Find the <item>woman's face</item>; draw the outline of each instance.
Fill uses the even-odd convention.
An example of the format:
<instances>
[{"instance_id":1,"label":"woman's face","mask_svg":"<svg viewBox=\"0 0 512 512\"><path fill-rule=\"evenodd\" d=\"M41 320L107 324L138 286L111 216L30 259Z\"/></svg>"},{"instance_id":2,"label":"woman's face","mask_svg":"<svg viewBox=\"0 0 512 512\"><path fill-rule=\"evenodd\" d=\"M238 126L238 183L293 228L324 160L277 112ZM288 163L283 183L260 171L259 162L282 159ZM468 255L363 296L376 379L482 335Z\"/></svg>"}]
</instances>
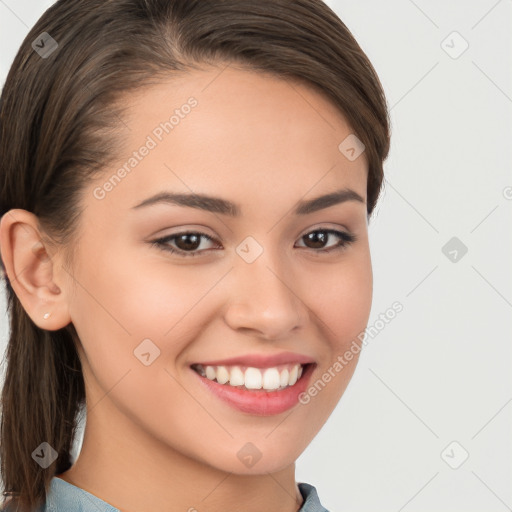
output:
<instances>
[{"instance_id":1,"label":"woman's face","mask_svg":"<svg viewBox=\"0 0 512 512\"><path fill-rule=\"evenodd\" d=\"M352 358L344 357L368 323L372 293L372 273L368 240L366 203L367 163L364 152L359 156L348 148L352 131L337 109L311 88L228 66L194 72L128 97L133 106L122 127L126 150L118 162L84 191L81 233L68 296L70 319L78 332L88 401L88 423L102 425L118 448L144 447L144 458L150 449L162 454L174 453L234 474L274 472L293 463L324 424L342 395L356 367L358 351L352 349ZM204 197L185 205L170 199L139 206L157 194L181 194L183 199L191 193ZM351 191L340 201L310 201L342 190ZM308 364L296 384L291 386L298 363ZM88 443L104 435L90 427ZM333 231L354 235L352 243ZM195 371L202 365L206 378ZM240 389L240 381L252 390Z\"/></svg>"}]
</instances>

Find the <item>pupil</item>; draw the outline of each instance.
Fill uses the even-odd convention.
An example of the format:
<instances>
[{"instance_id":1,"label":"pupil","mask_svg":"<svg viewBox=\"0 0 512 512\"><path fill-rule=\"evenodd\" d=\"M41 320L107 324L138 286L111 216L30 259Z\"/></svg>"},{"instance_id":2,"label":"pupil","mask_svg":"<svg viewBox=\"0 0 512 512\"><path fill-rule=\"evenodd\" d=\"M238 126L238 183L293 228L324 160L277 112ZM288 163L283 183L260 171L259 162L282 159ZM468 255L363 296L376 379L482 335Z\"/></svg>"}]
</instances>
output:
<instances>
[{"instance_id":1,"label":"pupil","mask_svg":"<svg viewBox=\"0 0 512 512\"><path fill-rule=\"evenodd\" d=\"M178 242L182 242L185 241L185 243L180 244L182 245L181 249L185 250L189 249L190 250L197 249L197 248L200 244L200 237L194 234L183 234L185 235L180 235L177 240L177 245L179 245ZM190 243L187 243L187 238L190 238L194 240Z\"/></svg>"},{"instance_id":2,"label":"pupil","mask_svg":"<svg viewBox=\"0 0 512 512\"><path fill-rule=\"evenodd\" d=\"M309 241L313 242L315 248L322 247L326 242L327 234L324 232L314 232L307 235L306 236L309 240Z\"/></svg>"}]
</instances>

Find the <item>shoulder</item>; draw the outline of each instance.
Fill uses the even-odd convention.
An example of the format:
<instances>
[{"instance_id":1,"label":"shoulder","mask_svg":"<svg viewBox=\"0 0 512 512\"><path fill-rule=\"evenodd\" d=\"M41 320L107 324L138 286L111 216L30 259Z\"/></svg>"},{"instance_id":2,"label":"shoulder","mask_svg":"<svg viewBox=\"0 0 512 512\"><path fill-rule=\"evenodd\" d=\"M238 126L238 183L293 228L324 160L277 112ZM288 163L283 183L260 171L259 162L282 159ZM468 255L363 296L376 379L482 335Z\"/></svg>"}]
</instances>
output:
<instances>
[{"instance_id":1,"label":"shoulder","mask_svg":"<svg viewBox=\"0 0 512 512\"><path fill-rule=\"evenodd\" d=\"M298 486L304 500L303 504L298 512L329 512L321 503L318 496L316 489L313 485L307 483L301 482Z\"/></svg>"},{"instance_id":2,"label":"shoulder","mask_svg":"<svg viewBox=\"0 0 512 512\"><path fill-rule=\"evenodd\" d=\"M58 477L54 477L51 482L44 508L35 512L120 512L118 509L107 503L96 496Z\"/></svg>"}]
</instances>

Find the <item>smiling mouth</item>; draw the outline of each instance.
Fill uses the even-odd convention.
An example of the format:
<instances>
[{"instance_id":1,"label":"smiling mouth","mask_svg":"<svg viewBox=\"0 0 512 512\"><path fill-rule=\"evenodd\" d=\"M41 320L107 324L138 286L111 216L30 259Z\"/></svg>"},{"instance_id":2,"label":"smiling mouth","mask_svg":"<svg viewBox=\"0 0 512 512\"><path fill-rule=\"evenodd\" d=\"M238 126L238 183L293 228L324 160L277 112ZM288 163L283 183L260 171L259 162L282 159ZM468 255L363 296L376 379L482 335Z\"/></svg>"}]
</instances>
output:
<instances>
[{"instance_id":1,"label":"smiling mouth","mask_svg":"<svg viewBox=\"0 0 512 512\"><path fill-rule=\"evenodd\" d=\"M268 391L280 391L288 388L294 385L301 377L303 373L312 363L305 364L293 363L289 363L271 367L261 368L237 365L230 366L224 365L215 366L196 364L191 365L192 369L201 376L220 384L245 390L255 391L259 390Z\"/></svg>"}]
</instances>

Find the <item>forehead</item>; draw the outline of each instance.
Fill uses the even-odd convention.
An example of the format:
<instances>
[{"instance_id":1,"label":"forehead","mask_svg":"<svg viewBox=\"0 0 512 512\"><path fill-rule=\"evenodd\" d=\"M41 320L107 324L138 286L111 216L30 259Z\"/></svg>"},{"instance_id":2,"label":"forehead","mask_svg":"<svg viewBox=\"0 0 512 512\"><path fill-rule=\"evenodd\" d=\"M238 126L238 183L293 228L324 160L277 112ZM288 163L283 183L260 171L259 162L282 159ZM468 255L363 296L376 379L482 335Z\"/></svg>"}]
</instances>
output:
<instances>
[{"instance_id":1,"label":"forehead","mask_svg":"<svg viewBox=\"0 0 512 512\"><path fill-rule=\"evenodd\" d=\"M365 198L367 167L365 155L353 161L347 159L337 146L353 132L348 122L334 104L308 84L280 78L264 73L227 66L192 71L140 90L124 98L128 108L124 117L123 146L119 159L93 186L111 181L106 202L124 207L123 202L130 201L130 207L150 194L162 191L209 193L233 199L234 194L237 203L254 202L277 207L281 202L296 201L311 192L311 196L339 189L341 185L354 189Z\"/></svg>"}]
</instances>

